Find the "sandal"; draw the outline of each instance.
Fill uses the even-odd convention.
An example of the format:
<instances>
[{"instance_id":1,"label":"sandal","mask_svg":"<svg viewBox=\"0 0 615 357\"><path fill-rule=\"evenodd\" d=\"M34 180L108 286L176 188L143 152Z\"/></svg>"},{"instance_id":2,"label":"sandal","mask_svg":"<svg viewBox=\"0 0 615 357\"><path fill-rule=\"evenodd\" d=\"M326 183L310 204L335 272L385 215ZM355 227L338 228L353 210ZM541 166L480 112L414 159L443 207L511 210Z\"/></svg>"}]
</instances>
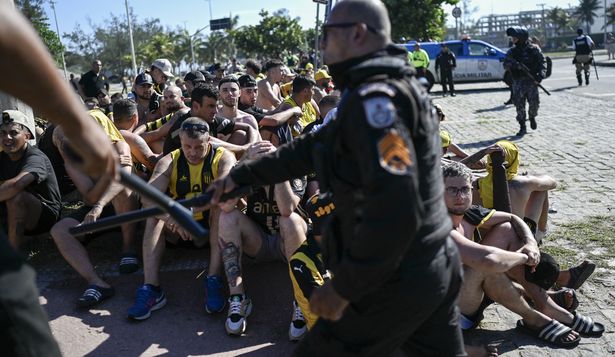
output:
<instances>
[{"instance_id":1,"label":"sandal","mask_svg":"<svg viewBox=\"0 0 615 357\"><path fill-rule=\"evenodd\" d=\"M121 259L119 265L119 272L122 274L128 274L136 272L139 268L139 262L138 258L136 254L124 254Z\"/></svg>"},{"instance_id":2,"label":"sandal","mask_svg":"<svg viewBox=\"0 0 615 357\"><path fill-rule=\"evenodd\" d=\"M573 312L574 318L571 324L566 324L571 328L576 331L580 334L587 337L600 337L604 333L605 329L603 324L596 322L595 323L591 317L584 316L577 312Z\"/></svg>"},{"instance_id":3,"label":"sandal","mask_svg":"<svg viewBox=\"0 0 615 357\"><path fill-rule=\"evenodd\" d=\"M596 267L594 263L586 259L584 262L577 266L569 269L570 274L571 276L569 281L566 285L566 287L578 290L579 288L594 271Z\"/></svg>"},{"instance_id":4,"label":"sandal","mask_svg":"<svg viewBox=\"0 0 615 357\"><path fill-rule=\"evenodd\" d=\"M516 328L520 331L553 344L559 347L570 348L577 346L579 343L581 338L576 335L574 340L566 340L565 338L572 330L572 329L555 320L553 320L541 328L536 329L526 326L523 320L518 320Z\"/></svg>"},{"instance_id":5,"label":"sandal","mask_svg":"<svg viewBox=\"0 0 615 357\"><path fill-rule=\"evenodd\" d=\"M89 307L93 306L106 299L114 295L115 291L114 291L113 287L108 288L104 288L96 285L89 285L82 295L77 301L78 307Z\"/></svg>"},{"instance_id":6,"label":"sandal","mask_svg":"<svg viewBox=\"0 0 615 357\"><path fill-rule=\"evenodd\" d=\"M576 294L576 290L569 288L563 288L559 290L548 295L557 305L570 312L574 312L577 308L579 304L579 301ZM566 295L567 291L572 293L572 302L570 306L567 306Z\"/></svg>"}]
</instances>

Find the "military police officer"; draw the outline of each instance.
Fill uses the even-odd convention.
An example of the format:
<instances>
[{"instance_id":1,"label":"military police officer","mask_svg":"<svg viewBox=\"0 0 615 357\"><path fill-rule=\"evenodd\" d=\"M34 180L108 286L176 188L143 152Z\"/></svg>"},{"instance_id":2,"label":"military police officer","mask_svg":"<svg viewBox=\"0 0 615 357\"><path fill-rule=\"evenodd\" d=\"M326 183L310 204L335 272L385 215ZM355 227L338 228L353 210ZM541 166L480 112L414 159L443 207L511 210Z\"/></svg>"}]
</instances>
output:
<instances>
[{"instance_id":1,"label":"military police officer","mask_svg":"<svg viewBox=\"0 0 615 357\"><path fill-rule=\"evenodd\" d=\"M449 237L451 225L442 197L443 191L439 160L441 150L437 117L425 91L413 76L414 71L408 64L405 49L392 45L387 10L380 0L345 0L335 5L323 29L322 50L335 84L343 93L336 118L319 131L301 136L273 153L235 167L225 179L214 183L215 198L237 186L273 184L316 171L322 191L331 191L336 209L324 232L323 253L327 267L334 276L310 295L310 310L321 317L296 349L296 354L302 356L321 356L390 355L401 346L408 354L446 356L465 355L456 315L456 299L460 283L460 268L458 254Z\"/></svg>"},{"instance_id":2,"label":"military police officer","mask_svg":"<svg viewBox=\"0 0 615 357\"><path fill-rule=\"evenodd\" d=\"M582 80L581 73L583 70L585 77L585 81L586 85L589 85L590 70L590 66L593 60L593 54L592 50L595 46L594 42L590 37L583 34L583 29L579 28L577 31L578 36L573 41L573 48L575 51L575 56L573 60L573 64L575 64L576 70L576 75L579 87L582 85Z\"/></svg>"},{"instance_id":3,"label":"military police officer","mask_svg":"<svg viewBox=\"0 0 615 357\"><path fill-rule=\"evenodd\" d=\"M516 108L516 120L519 122L520 128L517 136L525 135L527 131L525 122L526 118L525 103L528 102L528 107L527 116L529 117L530 125L533 130L537 129L536 117L538 113L539 105L539 95L537 85L545 78L547 69L545 58L539 47L528 41L529 34L527 30L519 27L510 27L506 32L514 45L507 53L504 63L504 67L511 73L513 80L512 93L513 91L513 102Z\"/></svg>"}]
</instances>

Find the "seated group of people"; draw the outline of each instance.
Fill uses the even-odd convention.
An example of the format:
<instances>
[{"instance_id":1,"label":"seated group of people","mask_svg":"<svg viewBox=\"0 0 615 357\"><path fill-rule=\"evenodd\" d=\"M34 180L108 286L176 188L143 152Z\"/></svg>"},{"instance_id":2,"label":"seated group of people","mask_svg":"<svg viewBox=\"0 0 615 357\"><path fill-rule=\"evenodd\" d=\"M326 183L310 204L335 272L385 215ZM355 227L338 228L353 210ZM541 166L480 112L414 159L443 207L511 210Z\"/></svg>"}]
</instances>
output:
<instances>
[{"instance_id":1,"label":"seated group of people","mask_svg":"<svg viewBox=\"0 0 615 357\"><path fill-rule=\"evenodd\" d=\"M196 70L184 76L185 90L175 85L155 84L151 73L141 73L135 78L132 99L117 98L107 110L94 100L89 113L103 128L119 154L122 170L142 175L150 185L176 199L192 198L205 192L212 181L225 176L238 161L254 159L292 141L294 137L315 131L335 118L339 95L322 93L317 101L315 94L321 90L312 76L294 75L288 97L282 94L284 72L282 62L274 60L265 65L266 75L258 81L250 74L223 76L215 85ZM557 185L551 177L518 175L520 152L514 143L499 142L470 156L451 142L450 134L442 132L443 154L450 148L458 157L443 158L444 196L453 224L451 235L460 250L466 278L462 286L459 302L462 328L471 329L478 325L487 306L496 301L522 317L516 324L519 329L558 346L576 346L581 335L598 336L605 330L602 325L576 311L579 302L575 292L592 273L596 266L588 261L564 271L547 255L539 251L538 245L547 228L548 192ZM194 218L209 231L209 238L194 237L168 215L150 218L142 225L132 223L121 225L122 245L119 272L127 274L138 271L140 263L136 235L143 230L141 251L144 280L127 315L133 320L144 320L167 303L167 298L160 284L160 265L167 244L189 241L196 247L209 246L204 308L208 313L220 313L227 307L226 332L231 335L242 335L253 306L245 287L243 261L279 261L287 263L294 291L293 312L289 329L289 339L298 341L318 319L309 309L309 297L313 289L323 284L329 276L320 254L321 230L335 207L329 194L319 190L317 177L312 175L265 187L255 188L251 194L212 208L193 207ZM69 228L108 216L152 206L151 202L117 183L109 185L98 178L81 174L64 158L75 155L60 127L49 126L40 140L39 149L27 143L35 134L26 115L16 111L4 111L0 130L3 151L0 155L0 206L10 242L17 248L25 236L49 232L64 258L88 283L77 303L79 307L91 307L114 295L114 288L98 275L85 247L92 235L74 237ZM492 152L503 152L512 212L494 211L492 162L480 160ZM60 219L61 197L74 190L80 193L84 203L83 207ZM475 178L470 168L486 168L488 174ZM159 105L150 105L152 94L159 89ZM315 73L322 80L331 78L321 69ZM101 190L106 190L99 200L92 200ZM163 79L169 80L173 74L166 71ZM562 289L550 290L555 284Z\"/></svg>"}]
</instances>

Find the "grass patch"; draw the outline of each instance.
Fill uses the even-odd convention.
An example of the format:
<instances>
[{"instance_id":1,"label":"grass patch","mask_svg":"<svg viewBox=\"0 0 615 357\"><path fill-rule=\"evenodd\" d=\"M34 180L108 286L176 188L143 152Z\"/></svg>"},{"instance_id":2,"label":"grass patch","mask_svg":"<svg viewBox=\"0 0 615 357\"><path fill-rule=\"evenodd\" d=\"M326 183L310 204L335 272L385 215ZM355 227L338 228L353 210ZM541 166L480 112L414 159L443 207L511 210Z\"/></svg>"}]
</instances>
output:
<instances>
[{"instance_id":1,"label":"grass patch","mask_svg":"<svg viewBox=\"0 0 615 357\"><path fill-rule=\"evenodd\" d=\"M566 191L568 187L568 183L567 183L564 181L558 181L557 183L557 187L553 190L555 191L562 192Z\"/></svg>"},{"instance_id":2,"label":"grass patch","mask_svg":"<svg viewBox=\"0 0 615 357\"><path fill-rule=\"evenodd\" d=\"M545 245L541 248L546 252L553 255L565 268L579 263L578 258L579 252L585 253L587 258L594 261L599 267L608 268L607 262L615 258L615 215L608 215L606 216L593 216L577 222L561 224L545 239ZM558 241L550 241L549 237L556 238Z\"/></svg>"}]
</instances>

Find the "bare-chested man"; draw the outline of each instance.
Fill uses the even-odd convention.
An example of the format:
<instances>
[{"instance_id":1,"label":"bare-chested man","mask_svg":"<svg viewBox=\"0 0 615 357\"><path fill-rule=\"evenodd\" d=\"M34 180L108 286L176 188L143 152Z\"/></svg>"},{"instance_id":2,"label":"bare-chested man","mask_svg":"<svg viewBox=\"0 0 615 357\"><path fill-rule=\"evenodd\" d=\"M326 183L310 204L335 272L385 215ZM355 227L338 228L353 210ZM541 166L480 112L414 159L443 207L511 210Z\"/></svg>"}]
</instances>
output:
<instances>
[{"instance_id":1,"label":"bare-chested man","mask_svg":"<svg viewBox=\"0 0 615 357\"><path fill-rule=\"evenodd\" d=\"M245 123L249 125L254 129L258 131L258 124L254 116L238 109L239 100L241 95L239 81L233 76L226 76L220 80L218 87L222 106L218 111L217 115L226 119L228 119L235 123Z\"/></svg>"},{"instance_id":2,"label":"bare-chested man","mask_svg":"<svg viewBox=\"0 0 615 357\"><path fill-rule=\"evenodd\" d=\"M256 106L265 110L272 110L276 108L281 104L283 99L280 94L280 90L279 83L282 79L282 69L283 63L279 60L272 60L266 63L265 68L267 75L266 77L258 82L258 94Z\"/></svg>"}]
</instances>

